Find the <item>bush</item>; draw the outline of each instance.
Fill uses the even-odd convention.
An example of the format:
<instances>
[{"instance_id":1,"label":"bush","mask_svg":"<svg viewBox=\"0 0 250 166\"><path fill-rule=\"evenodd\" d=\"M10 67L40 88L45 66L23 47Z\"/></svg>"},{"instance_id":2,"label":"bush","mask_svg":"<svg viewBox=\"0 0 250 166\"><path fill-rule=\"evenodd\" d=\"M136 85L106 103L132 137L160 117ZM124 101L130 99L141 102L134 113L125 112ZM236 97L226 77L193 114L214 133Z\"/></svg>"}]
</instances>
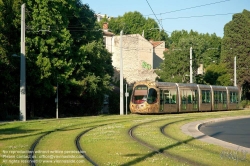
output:
<instances>
[{"instance_id":1,"label":"bush","mask_svg":"<svg viewBox=\"0 0 250 166\"><path fill-rule=\"evenodd\" d=\"M242 100L241 102L241 106L244 108L246 108L250 106L250 101L248 100Z\"/></svg>"}]
</instances>

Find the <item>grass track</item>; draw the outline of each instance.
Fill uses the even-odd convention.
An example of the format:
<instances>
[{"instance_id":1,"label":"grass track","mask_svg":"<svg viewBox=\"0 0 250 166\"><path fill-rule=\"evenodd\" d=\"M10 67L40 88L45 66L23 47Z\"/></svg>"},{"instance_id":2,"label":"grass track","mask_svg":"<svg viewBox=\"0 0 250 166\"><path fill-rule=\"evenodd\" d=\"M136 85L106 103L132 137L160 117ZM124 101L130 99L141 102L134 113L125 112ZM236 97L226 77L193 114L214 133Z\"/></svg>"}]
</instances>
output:
<instances>
[{"instance_id":1,"label":"grass track","mask_svg":"<svg viewBox=\"0 0 250 166\"><path fill-rule=\"evenodd\" d=\"M228 157L221 158L221 153L228 150L218 146L205 143L188 136L181 132L180 127L188 122L205 119L226 117L227 116L233 116L250 115L250 110L243 111L212 112L200 113L178 114L154 115L103 116L74 118L68 118L56 120L38 120L23 122L0 123L0 166L15 165L29 165L24 163L20 163L21 160L25 161L26 152L20 159L20 153L24 151L28 151L33 142L42 135L49 131L53 131L41 140L35 149L36 155L35 160L46 161L64 160L70 162L63 164L62 162L56 163L38 163L37 165L75 165L91 165L88 161L81 156L80 153L75 153L77 149L74 143L76 136L85 130L93 129L83 135L80 140L82 148L94 161L100 165L184 165L189 164L178 160L178 157L194 161L199 165L250 165L250 156L246 154L244 160L238 160ZM173 158L155 152L148 148L143 146L128 135L128 130L135 125L139 125L134 132L137 137L155 147L177 157ZM19 161L19 163L10 164L15 160ZM166 134L161 133L161 126ZM72 163L77 160L79 163ZM44 153L37 153L39 151Z\"/></svg>"}]
</instances>

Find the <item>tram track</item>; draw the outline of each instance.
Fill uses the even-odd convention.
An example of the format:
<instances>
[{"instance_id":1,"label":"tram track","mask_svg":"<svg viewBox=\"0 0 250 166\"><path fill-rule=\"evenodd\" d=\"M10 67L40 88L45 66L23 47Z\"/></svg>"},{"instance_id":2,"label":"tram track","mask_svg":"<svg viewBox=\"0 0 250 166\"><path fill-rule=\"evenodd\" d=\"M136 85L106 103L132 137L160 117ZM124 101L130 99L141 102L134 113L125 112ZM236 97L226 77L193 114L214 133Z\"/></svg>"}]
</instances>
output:
<instances>
[{"instance_id":1,"label":"tram track","mask_svg":"<svg viewBox=\"0 0 250 166\"><path fill-rule=\"evenodd\" d=\"M30 166L36 166L35 155L35 149L41 140L46 136L52 133L57 131L61 131L67 128L76 126L77 125L81 125L81 124L77 124L72 126L68 126L61 128L49 131L46 132L36 139L35 140L30 147L28 153L28 162ZM105 124L100 125L96 125L97 127L94 127L93 127L82 132L75 138L75 143L79 141L81 136L93 129L104 125L110 124L111 123L107 123ZM91 159L85 154L85 157L82 153L83 151L78 149L80 154L81 154L89 161L91 161ZM108 119L110 120L106 120L109 121L113 119ZM88 123L84 123L82 124L87 124ZM102 122L104 121L99 121ZM79 142L78 144L80 145ZM90 160L88 160L89 158Z\"/></svg>"},{"instance_id":2,"label":"tram track","mask_svg":"<svg viewBox=\"0 0 250 166\"><path fill-rule=\"evenodd\" d=\"M89 162L93 165L96 166L98 165L91 157L86 154L81 146L80 141L81 137L85 134L92 130L96 129L96 128L111 124L125 122L126 120L119 121L115 122L114 121L111 120L117 120L115 119L109 119L105 121L111 121L112 121L111 123L98 124L91 127L91 126L89 126L90 128L81 132L75 137L74 142L75 145L80 154ZM29 165L32 166L36 166L35 155L35 149L41 140L46 136L54 132L58 131L62 131L66 129L67 128L75 126L74 124L73 126L69 126L62 128L49 131L46 132L35 140L32 144L29 150L28 155ZM78 124L76 125L80 125L82 124ZM102 122L104 121L99 121ZM85 124L84 122L83 124Z\"/></svg>"},{"instance_id":3,"label":"tram track","mask_svg":"<svg viewBox=\"0 0 250 166\"><path fill-rule=\"evenodd\" d=\"M88 132L98 127L101 127L99 126L95 127L94 127L84 131L79 134L75 139L75 144L80 154L93 165L95 166L99 166L98 165L94 160L90 158L82 148L80 142L81 137ZM103 126L104 126L104 125L100 125ZM106 125L108 124L104 124Z\"/></svg>"},{"instance_id":4,"label":"tram track","mask_svg":"<svg viewBox=\"0 0 250 166\"><path fill-rule=\"evenodd\" d=\"M80 142L81 137L88 132L99 127L105 126L110 124L114 124L114 122L111 122L113 123L108 123L96 126L97 127L93 127L80 133L75 139L75 144L80 154L93 165L95 166L99 166L98 165L92 158L88 156L84 150L82 148ZM124 120L122 121L115 122L116 123L126 122Z\"/></svg>"},{"instance_id":5,"label":"tram track","mask_svg":"<svg viewBox=\"0 0 250 166\"><path fill-rule=\"evenodd\" d=\"M175 146L177 146L181 144L182 143L178 142L172 145L170 145L167 147L165 147L159 148L137 137L135 133L135 129L139 127L140 126L145 125L158 121L163 121L161 120L157 120L155 121L145 122L134 126L130 128L128 132L129 136L140 144L149 149L153 151L152 153L154 153L151 155L158 154L156 153L161 154L166 157L172 158L180 162L190 165L194 166L199 165L199 166L202 165L202 166L205 164L198 163L195 161L188 159L184 157L173 154L172 154L166 150ZM171 122L159 128L162 135L168 136L164 131L164 129L167 125L179 122L184 120L179 120L177 121ZM168 137L172 139L174 138L170 137Z\"/></svg>"},{"instance_id":6,"label":"tram track","mask_svg":"<svg viewBox=\"0 0 250 166\"><path fill-rule=\"evenodd\" d=\"M38 144L42 138L51 133L55 131L50 131L46 132L46 133L42 135L34 141L30 148L28 153L29 165L31 166L35 166L36 165L35 162L34 158L36 157L34 157L35 153L35 149Z\"/></svg>"},{"instance_id":7,"label":"tram track","mask_svg":"<svg viewBox=\"0 0 250 166\"><path fill-rule=\"evenodd\" d=\"M158 148L152 144L141 139L137 137L135 133L135 129L143 125L146 125L154 122L166 120L167 119L159 119L155 120L150 121L137 124L131 127L128 132L129 136L136 141L146 147L152 151L152 155L157 154L161 154L166 157L172 158L180 162L182 162L191 165L201 165L191 160L168 152L167 149L173 147L171 146L177 146L181 144L180 142L174 145L170 145L171 147L165 148L167 147L159 148ZM83 136L89 132L99 127L105 126L106 125L115 124L123 122L126 122L127 120L118 121L114 121L110 120L113 121L109 123L96 124L91 126L85 126L86 130L79 132L79 134L75 137L74 142L75 145L80 154L90 163L95 166L99 165L95 162L93 158L87 155L87 154L82 147L80 141ZM41 140L46 136L54 132L58 131L62 131L73 126L69 126L62 128L49 131L48 131L35 140L31 147L30 146L29 155L29 165L34 166L36 165L35 156L34 158L35 153L35 149ZM172 139L175 139L165 133L164 130L168 125L182 121L184 121L179 119L173 122L168 123L163 126L159 127L161 133L166 136ZM78 126L84 124L77 124Z\"/></svg>"},{"instance_id":8,"label":"tram track","mask_svg":"<svg viewBox=\"0 0 250 166\"><path fill-rule=\"evenodd\" d=\"M77 148L80 154L93 165L96 166L98 165L85 153L81 147L80 143L80 139L83 135L92 130L96 128L102 126L107 125L109 124L105 124L103 125L98 125L97 127L93 127L84 131L77 135L77 136L74 141ZM35 157L34 158L35 153L35 149L38 144L39 144L40 140L49 134L53 132L56 132L54 131L49 131L42 135L34 141L29 150L28 157L29 161L29 165L32 166L36 166Z\"/></svg>"}]
</instances>

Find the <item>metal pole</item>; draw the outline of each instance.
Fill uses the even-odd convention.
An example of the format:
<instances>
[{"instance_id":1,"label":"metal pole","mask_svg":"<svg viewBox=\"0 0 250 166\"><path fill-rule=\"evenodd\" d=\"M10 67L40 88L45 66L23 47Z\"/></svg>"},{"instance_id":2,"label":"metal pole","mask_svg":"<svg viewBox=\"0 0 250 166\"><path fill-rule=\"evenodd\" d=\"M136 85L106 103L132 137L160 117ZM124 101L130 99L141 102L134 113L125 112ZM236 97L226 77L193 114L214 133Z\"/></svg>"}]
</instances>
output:
<instances>
[{"instance_id":1,"label":"metal pole","mask_svg":"<svg viewBox=\"0 0 250 166\"><path fill-rule=\"evenodd\" d=\"M237 71L236 66L236 55L234 58L234 86L237 86L236 81L236 69Z\"/></svg>"},{"instance_id":2,"label":"metal pole","mask_svg":"<svg viewBox=\"0 0 250 166\"><path fill-rule=\"evenodd\" d=\"M190 47L190 83L193 83L193 77L192 64L192 47Z\"/></svg>"},{"instance_id":3,"label":"metal pole","mask_svg":"<svg viewBox=\"0 0 250 166\"><path fill-rule=\"evenodd\" d=\"M20 60L21 58L20 70L20 109L20 114L19 116L21 121L26 121L26 69L25 50L25 4L22 4L21 9L21 55Z\"/></svg>"},{"instance_id":4,"label":"metal pole","mask_svg":"<svg viewBox=\"0 0 250 166\"><path fill-rule=\"evenodd\" d=\"M123 93L123 66L122 51L122 38L123 32L121 29L120 36L120 115L123 115L124 113L124 107L123 96L124 98Z\"/></svg>"},{"instance_id":5,"label":"metal pole","mask_svg":"<svg viewBox=\"0 0 250 166\"><path fill-rule=\"evenodd\" d=\"M58 96L58 92L59 88L58 85L58 81L57 83L57 93L56 104L57 102L56 107L56 119L58 119L58 101L59 103Z\"/></svg>"},{"instance_id":6,"label":"metal pole","mask_svg":"<svg viewBox=\"0 0 250 166\"><path fill-rule=\"evenodd\" d=\"M127 88L127 83L126 86L126 116L127 114L127 99L128 95Z\"/></svg>"}]
</instances>

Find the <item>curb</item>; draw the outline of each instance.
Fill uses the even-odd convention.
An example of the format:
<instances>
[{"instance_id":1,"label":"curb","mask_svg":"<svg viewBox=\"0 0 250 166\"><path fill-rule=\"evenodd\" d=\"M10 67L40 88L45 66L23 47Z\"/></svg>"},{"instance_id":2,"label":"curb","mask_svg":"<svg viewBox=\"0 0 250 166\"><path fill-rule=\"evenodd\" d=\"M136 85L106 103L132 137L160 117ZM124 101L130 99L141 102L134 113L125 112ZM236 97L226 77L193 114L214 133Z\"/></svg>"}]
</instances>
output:
<instances>
[{"instance_id":1,"label":"curb","mask_svg":"<svg viewBox=\"0 0 250 166\"><path fill-rule=\"evenodd\" d=\"M241 151L246 152L250 154L250 148L245 147L231 143L214 138L204 134L205 133L200 132L199 129L202 125L206 124L211 123L222 121L232 120L244 118L250 118L250 116L238 116L236 117L231 117L221 118L202 120L193 122L186 124L181 127L182 132L192 137L201 141L216 145L222 146L222 147L237 151Z\"/></svg>"}]
</instances>

